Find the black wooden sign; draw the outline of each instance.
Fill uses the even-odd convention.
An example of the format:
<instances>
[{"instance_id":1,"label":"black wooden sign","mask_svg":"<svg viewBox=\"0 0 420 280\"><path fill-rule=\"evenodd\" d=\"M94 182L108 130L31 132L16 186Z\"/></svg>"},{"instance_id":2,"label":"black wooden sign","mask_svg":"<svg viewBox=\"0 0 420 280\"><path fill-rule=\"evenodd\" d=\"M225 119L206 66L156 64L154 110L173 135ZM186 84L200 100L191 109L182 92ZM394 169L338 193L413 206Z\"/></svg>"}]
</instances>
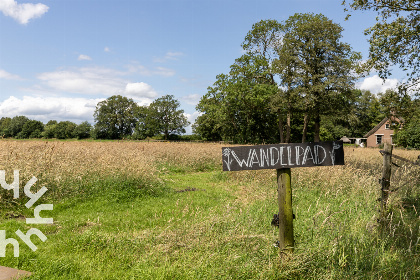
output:
<instances>
[{"instance_id":1,"label":"black wooden sign","mask_svg":"<svg viewBox=\"0 0 420 280\"><path fill-rule=\"evenodd\" d=\"M288 144L261 145L251 146L222 147L223 171L255 170L262 169L276 169L302 167L325 166L344 165L343 141L337 141L333 142L296 143Z\"/></svg>"}]
</instances>

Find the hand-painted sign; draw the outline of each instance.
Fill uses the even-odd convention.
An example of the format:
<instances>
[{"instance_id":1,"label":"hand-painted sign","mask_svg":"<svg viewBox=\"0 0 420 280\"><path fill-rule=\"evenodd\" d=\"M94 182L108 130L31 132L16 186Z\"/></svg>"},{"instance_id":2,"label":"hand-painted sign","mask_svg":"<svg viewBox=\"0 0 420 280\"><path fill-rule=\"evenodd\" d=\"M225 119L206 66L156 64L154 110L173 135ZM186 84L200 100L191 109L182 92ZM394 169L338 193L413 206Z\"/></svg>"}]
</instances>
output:
<instances>
[{"instance_id":1,"label":"hand-painted sign","mask_svg":"<svg viewBox=\"0 0 420 280\"><path fill-rule=\"evenodd\" d=\"M325 166L344 165L343 141L335 141L336 142L301 143L268 145L225 147L222 148L223 167L223 171L255 170L262 169L276 169L302 167Z\"/></svg>"}]
</instances>

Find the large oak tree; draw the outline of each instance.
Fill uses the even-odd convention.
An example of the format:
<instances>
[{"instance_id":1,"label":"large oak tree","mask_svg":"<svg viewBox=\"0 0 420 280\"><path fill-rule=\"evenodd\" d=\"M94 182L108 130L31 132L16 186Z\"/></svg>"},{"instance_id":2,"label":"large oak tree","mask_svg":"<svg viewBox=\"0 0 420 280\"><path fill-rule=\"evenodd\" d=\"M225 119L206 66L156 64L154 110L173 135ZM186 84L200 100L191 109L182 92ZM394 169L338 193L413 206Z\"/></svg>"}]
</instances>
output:
<instances>
[{"instance_id":1,"label":"large oak tree","mask_svg":"<svg viewBox=\"0 0 420 280\"><path fill-rule=\"evenodd\" d=\"M264 20L255 24L246 36L242 46L245 52L231 67L229 74L221 74L203 97L196 108L203 113L196 121L195 131L204 136L221 138L238 142L277 142L280 137L280 142L289 142L291 135L292 118L303 117L302 141L306 141L306 133L310 117L315 122L314 140L319 141L321 115L332 115L341 114L343 109L351 103L353 86L356 76L354 70L361 55L352 51L350 46L340 41L343 28L322 15L306 14L296 14L283 23L272 20Z\"/></svg>"},{"instance_id":2,"label":"large oak tree","mask_svg":"<svg viewBox=\"0 0 420 280\"><path fill-rule=\"evenodd\" d=\"M306 128L310 117L314 119L314 141L320 141L320 124L322 115L332 115L344 113L342 110L348 102L357 76L355 70L361 57L359 53L353 52L349 44L340 41L343 28L330 20L322 14L295 14L284 22L282 39L277 47L279 58L275 63L283 83L299 95L300 100L299 104L303 108L305 115L302 141L305 142Z\"/></svg>"},{"instance_id":3,"label":"large oak tree","mask_svg":"<svg viewBox=\"0 0 420 280\"><path fill-rule=\"evenodd\" d=\"M118 95L114 95L98 103L95 110L94 115L95 123L96 121L94 132L96 138L115 139L119 139L132 135L136 122L135 113L138 106L132 99Z\"/></svg>"},{"instance_id":4,"label":"large oak tree","mask_svg":"<svg viewBox=\"0 0 420 280\"><path fill-rule=\"evenodd\" d=\"M165 95L155 100L147 107L141 107L138 112L139 116L139 124L137 128L139 130L139 134L147 136L151 136L163 133L165 141L172 134L181 134L186 132L185 128L190 124L182 109L179 109L180 105L179 101L175 99L173 95Z\"/></svg>"}]
</instances>

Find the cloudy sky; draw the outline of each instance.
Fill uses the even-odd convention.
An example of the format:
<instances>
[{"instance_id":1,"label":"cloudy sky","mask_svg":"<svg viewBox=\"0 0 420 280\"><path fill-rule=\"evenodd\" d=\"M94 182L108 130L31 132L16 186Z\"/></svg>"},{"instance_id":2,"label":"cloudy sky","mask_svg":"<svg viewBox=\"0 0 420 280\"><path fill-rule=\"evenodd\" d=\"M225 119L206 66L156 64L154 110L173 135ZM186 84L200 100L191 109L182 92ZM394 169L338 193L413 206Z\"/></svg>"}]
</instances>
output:
<instances>
[{"instance_id":1,"label":"cloudy sky","mask_svg":"<svg viewBox=\"0 0 420 280\"><path fill-rule=\"evenodd\" d=\"M180 102L182 107L192 123L197 114L195 107L201 97L214 82L218 74L228 72L231 64L242 54L240 45L253 24L263 19L285 20L295 13L322 13L344 28L342 41L349 43L366 58L368 50L367 37L363 35L363 30L374 24L376 15L369 12L353 12L350 20L345 21L346 14L340 0L138 0L0 0L0 117L22 115L45 122L49 120L68 120L78 123L86 120L94 124L93 113L98 102L117 93L132 98L140 104L148 104L155 99L167 94L173 94ZM359 80L358 87L376 93L395 86L403 75L393 76L385 83L373 72L369 77Z\"/></svg>"}]
</instances>

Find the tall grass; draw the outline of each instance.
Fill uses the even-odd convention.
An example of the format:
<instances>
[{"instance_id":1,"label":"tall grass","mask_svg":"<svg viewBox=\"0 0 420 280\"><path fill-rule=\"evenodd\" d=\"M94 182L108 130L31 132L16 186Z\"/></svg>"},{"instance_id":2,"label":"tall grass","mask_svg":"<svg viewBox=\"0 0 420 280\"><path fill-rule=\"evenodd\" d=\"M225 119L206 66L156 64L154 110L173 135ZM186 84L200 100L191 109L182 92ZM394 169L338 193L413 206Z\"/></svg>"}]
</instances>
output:
<instances>
[{"instance_id":1,"label":"tall grass","mask_svg":"<svg viewBox=\"0 0 420 280\"><path fill-rule=\"evenodd\" d=\"M294 254L280 257L275 246L278 230L270 225L272 215L278 211L275 170L221 172L221 144L184 143L19 141L1 140L0 145L0 170L6 170L10 181L14 169L20 169L21 187L34 175L39 179L37 187L46 186L49 190L43 201L54 204L54 210L41 215L54 217L54 225L39 225L39 229L49 237L45 244L33 238L39 249L34 253L22 244L21 257L13 258L9 247L7 257L0 259L0 264L33 271L32 279L416 279L420 278L419 238L420 220L420 169L397 161L399 168L393 166L388 222L384 228L379 228L377 221L382 157L377 149L361 149L345 148L346 166L303 168L292 169L294 225L296 246ZM12 232L18 229L30 229L20 217L30 217L33 210L23 206L27 199L21 194L22 200L14 200L9 191L0 190L0 228ZM394 149L394 153L414 161L420 152Z\"/></svg>"}]
</instances>

